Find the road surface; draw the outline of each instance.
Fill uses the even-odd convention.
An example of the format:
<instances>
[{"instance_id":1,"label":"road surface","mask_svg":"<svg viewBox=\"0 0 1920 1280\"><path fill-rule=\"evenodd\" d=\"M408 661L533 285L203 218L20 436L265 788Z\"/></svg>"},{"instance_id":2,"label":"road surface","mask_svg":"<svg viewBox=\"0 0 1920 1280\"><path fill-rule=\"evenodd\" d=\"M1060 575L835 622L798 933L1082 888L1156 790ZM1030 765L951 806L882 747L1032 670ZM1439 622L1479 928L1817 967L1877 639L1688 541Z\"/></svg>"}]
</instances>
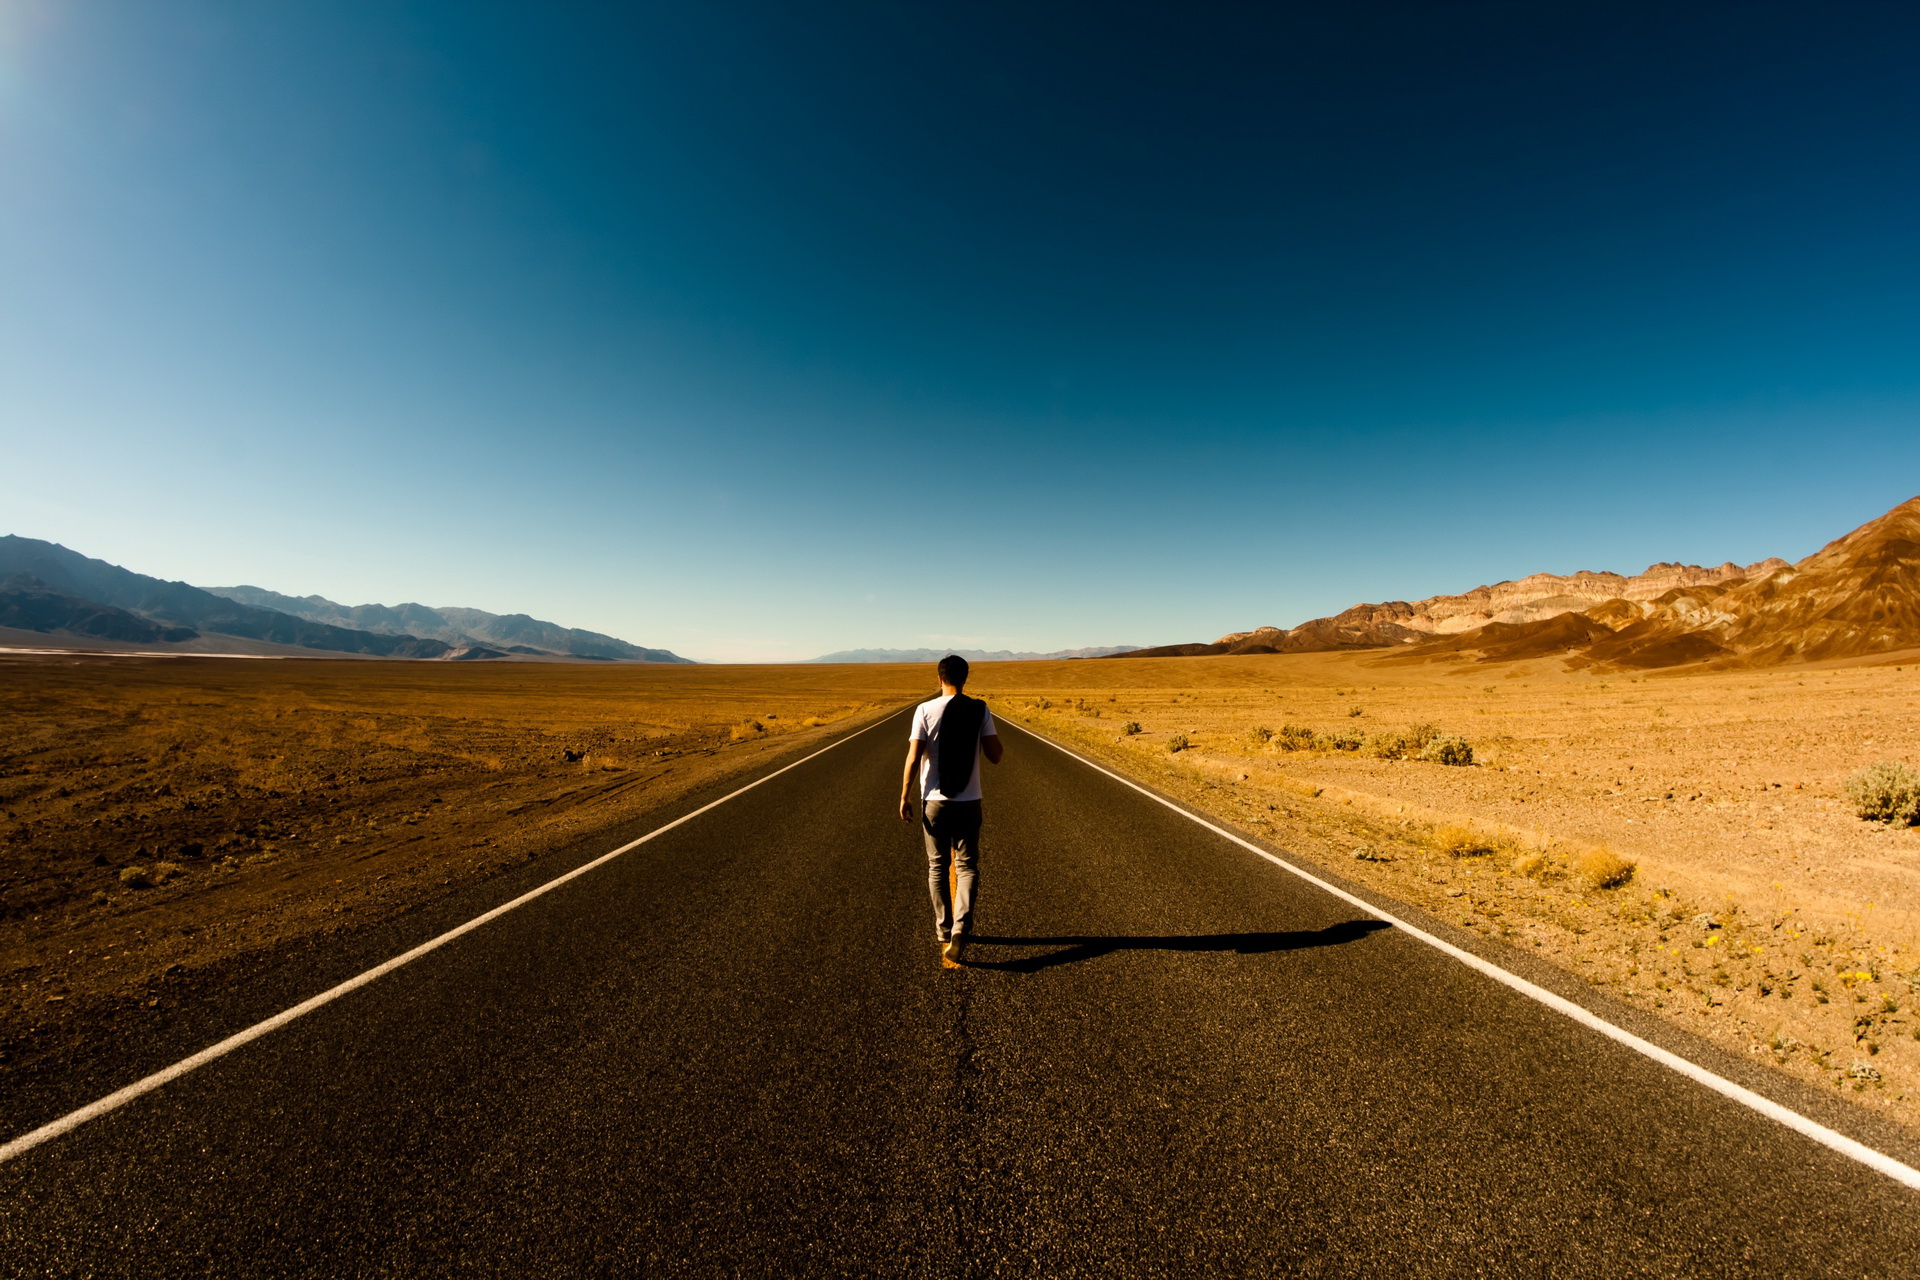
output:
<instances>
[{"instance_id":1,"label":"road surface","mask_svg":"<svg viewBox=\"0 0 1920 1280\"><path fill-rule=\"evenodd\" d=\"M241 1049L0 1166L0 1272L10 1275L386 1275L1421 1276L1920 1276L1920 1196L1491 981L1008 725L1006 763L988 772L983 896L969 969L942 971L932 937L918 833L892 816L906 721L902 714ZM18 1093L3 1136L11 1137L353 972L446 926L428 912L393 933L325 948L171 1033L181 1043L120 1046L118 1059ZM555 873L546 863L488 889L492 905Z\"/></svg>"}]
</instances>

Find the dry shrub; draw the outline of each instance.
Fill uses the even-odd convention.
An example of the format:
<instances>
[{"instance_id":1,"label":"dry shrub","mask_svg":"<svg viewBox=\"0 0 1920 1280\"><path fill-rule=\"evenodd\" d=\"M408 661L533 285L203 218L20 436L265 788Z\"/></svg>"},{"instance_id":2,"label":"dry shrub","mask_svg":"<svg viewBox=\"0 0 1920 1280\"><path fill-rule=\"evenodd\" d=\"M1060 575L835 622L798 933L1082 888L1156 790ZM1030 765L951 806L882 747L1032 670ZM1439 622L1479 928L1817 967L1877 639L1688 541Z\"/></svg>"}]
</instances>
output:
<instances>
[{"instance_id":1,"label":"dry shrub","mask_svg":"<svg viewBox=\"0 0 1920 1280\"><path fill-rule=\"evenodd\" d=\"M1274 731L1266 726L1255 726L1248 731L1247 738L1249 745L1257 749L1266 745L1274 736Z\"/></svg>"},{"instance_id":2,"label":"dry shrub","mask_svg":"<svg viewBox=\"0 0 1920 1280\"><path fill-rule=\"evenodd\" d=\"M1274 745L1281 751L1300 751L1316 749L1319 744L1316 732L1308 727L1289 723L1283 725L1275 736Z\"/></svg>"},{"instance_id":3,"label":"dry shrub","mask_svg":"<svg viewBox=\"0 0 1920 1280\"><path fill-rule=\"evenodd\" d=\"M1920 774L1900 762L1884 760L1876 762L1857 772L1847 779L1845 786L1847 796L1859 817L1866 820L1912 825L1920 821Z\"/></svg>"},{"instance_id":4,"label":"dry shrub","mask_svg":"<svg viewBox=\"0 0 1920 1280\"><path fill-rule=\"evenodd\" d=\"M1438 851L1454 857L1482 856L1494 852L1493 842L1460 825L1449 825L1434 832L1431 846Z\"/></svg>"},{"instance_id":5,"label":"dry shrub","mask_svg":"<svg viewBox=\"0 0 1920 1280\"><path fill-rule=\"evenodd\" d=\"M1529 878L1539 878L1547 869L1547 861L1543 854L1529 851L1521 853L1511 863L1514 874Z\"/></svg>"},{"instance_id":6,"label":"dry shrub","mask_svg":"<svg viewBox=\"0 0 1920 1280\"><path fill-rule=\"evenodd\" d=\"M1121 732L1127 736L1132 736L1140 734L1143 730L1140 722L1131 720L1124 723Z\"/></svg>"},{"instance_id":7,"label":"dry shrub","mask_svg":"<svg viewBox=\"0 0 1920 1280\"><path fill-rule=\"evenodd\" d=\"M1574 868L1579 879L1585 887L1596 890L1620 888L1631 880L1635 871L1635 863L1605 848L1596 848L1581 854L1575 861Z\"/></svg>"},{"instance_id":8,"label":"dry shrub","mask_svg":"<svg viewBox=\"0 0 1920 1280\"><path fill-rule=\"evenodd\" d=\"M1382 759L1436 759L1434 755L1428 753L1436 743L1458 743L1466 758L1462 763L1471 762L1471 748L1467 747L1463 739L1441 735L1437 727L1429 723L1420 723L1398 732L1383 731L1369 736L1361 748L1364 753ZM1442 763L1455 763L1453 759Z\"/></svg>"},{"instance_id":9,"label":"dry shrub","mask_svg":"<svg viewBox=\"0 0 1920 1280\"><path fill-rule=\"evenodd\" d=\"M1191 747L1188 737L1184 734L1177 734L1168 740L1166 747L1169 753L1176 754Z\"/></svg>"},{"instance_id":10,"label":"dry shrub","mask_svg":"<svg viewBox=\"0 0 1920 1280\"><path fill-rule=\"evenodd\" d=\"M1318 744L1322 750L1357 752L1363 744L1363 739L1360 735L1336 731L1319 739Z\"/></svg>"},{"instance_id":11,"label":"dry shrub","mask_svg":"<svg viewBox=\"0 0 1920 1280\"><path fill-rule=\"evenodd\" d=\"M1473 749L1466 739L1455 735L1437 736L1425 744L1420 754L1420 759L1450 766L1465 766L1473 764Z\"/></svg>"},{"instance_id":12,"label":"dry shrub","mask_svg":"<svg viewBox=\"0 0 1920 1280\"><path fill-rule=\"evenodd\" d=\"M1367 736L1361 749L1364 754L1380 759L1393 760L1403 759L1416 748L1408 734L1384 731Z\"/></svg>"},{"instance_id":13,"label":"dry shrub","mask_svg":"<svg viewBox=\"0 0 1920 1280\"><path fill-rule=\"evenodd\" d=\"M153 886L152 874L149 868L135 864L122 869L118 877L121 884L129 889L145 889Z\"/></svg>"},{"instance_id":14,"label":"dry shrub","mask_svg":"<svg viewBox=\"0 0 1920 1280\"><path fill-rule=\"evenodd\" d=\"M744 740L765 732L764 726L759 720L750 719L740 724L732 727L729 734L731 740L737 741Z\"/></svg>"}]
</instances>

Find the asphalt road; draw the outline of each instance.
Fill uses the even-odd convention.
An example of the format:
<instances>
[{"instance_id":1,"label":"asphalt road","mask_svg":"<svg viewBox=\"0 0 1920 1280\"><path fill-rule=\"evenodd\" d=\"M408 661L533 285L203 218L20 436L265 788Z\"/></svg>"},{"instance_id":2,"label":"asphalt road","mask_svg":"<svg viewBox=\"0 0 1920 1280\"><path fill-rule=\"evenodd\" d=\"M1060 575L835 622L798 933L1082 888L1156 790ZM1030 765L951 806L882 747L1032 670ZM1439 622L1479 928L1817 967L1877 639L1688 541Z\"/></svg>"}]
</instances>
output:
<instances>
[{"instance_id":1,"label":"asphalt road","mask_svg":"<svg viewBox=\"0 0 1920 1280\"><path fill-rule=\"evenodd\" d=\"M891 816L905 729L901 716L167 1087L0 1166L0 1269L10 1275L284 1275L1569 1276L1920 1276L1920 1196L1616 1045L1343 904L1009 726L1007 762L988 773L983 896L970 968L943 972L932 939L918 833Z\"/></svg>"}]
</instances>

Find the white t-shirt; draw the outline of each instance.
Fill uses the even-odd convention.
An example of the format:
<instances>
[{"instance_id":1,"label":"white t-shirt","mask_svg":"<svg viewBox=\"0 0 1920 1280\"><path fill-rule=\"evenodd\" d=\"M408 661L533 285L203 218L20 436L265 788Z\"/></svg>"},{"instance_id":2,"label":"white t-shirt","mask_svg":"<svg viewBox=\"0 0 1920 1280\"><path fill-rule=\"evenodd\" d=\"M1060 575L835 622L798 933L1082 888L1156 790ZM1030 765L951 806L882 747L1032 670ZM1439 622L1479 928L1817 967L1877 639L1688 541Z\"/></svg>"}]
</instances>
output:
<instances>
[{"instance_id":1,"label":"white t-shirt","mask_svg":"<svg viewBox=\"0 0 1920 1280\"><path fill-rule=\"evenodd\" d=\"M981 800L981 764L977 757L968 785L959 795L949 796L940 790L937 776L939 731L941 719L952 695L942 695L918 706L914 713L909 738L925 742L920 768L920 781L924 800L955 801ZM983 709L980 737L997 736L997 729L990 712Z\"/></svg>"}]
</instances>

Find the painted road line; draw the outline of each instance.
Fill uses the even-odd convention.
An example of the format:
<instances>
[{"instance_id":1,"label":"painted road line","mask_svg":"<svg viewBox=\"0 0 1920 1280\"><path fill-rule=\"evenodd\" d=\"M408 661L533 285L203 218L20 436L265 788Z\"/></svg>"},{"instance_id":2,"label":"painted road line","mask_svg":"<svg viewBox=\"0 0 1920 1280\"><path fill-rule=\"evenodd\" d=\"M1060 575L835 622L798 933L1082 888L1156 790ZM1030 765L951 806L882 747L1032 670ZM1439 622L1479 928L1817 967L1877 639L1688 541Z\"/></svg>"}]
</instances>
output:
<instances>
[{"instance_id":1,"label":"painted road line","mask_svg":"<svg viewBox=\"0 0 1920 1280\"><path fill-rule=\"evenodd\" d=\"M380 978L648 842L893 719L894 712L677 819L550 880L525 893L302 1002L230 1036L205 1049L0 1146L0 1164L50 1140L63 1135L240 1048Z\"/></svg>"},{"instance_id":2,"label":"painted road line","mask_svg":"<svg viewBox=\"0 0 1920 1280\"><path fill-rule=\"evenodd\" d=\"M1920 1191L1920 1171L1815 1121L1607 1021L1582 1006L1534 984L1485 959L1426 932L1146 788L1023 724L1019 725L1033 737L1338 898L1365 911L1481 973L1709 1089L1909 1187Z\"/></svg>"}]
</instances>

